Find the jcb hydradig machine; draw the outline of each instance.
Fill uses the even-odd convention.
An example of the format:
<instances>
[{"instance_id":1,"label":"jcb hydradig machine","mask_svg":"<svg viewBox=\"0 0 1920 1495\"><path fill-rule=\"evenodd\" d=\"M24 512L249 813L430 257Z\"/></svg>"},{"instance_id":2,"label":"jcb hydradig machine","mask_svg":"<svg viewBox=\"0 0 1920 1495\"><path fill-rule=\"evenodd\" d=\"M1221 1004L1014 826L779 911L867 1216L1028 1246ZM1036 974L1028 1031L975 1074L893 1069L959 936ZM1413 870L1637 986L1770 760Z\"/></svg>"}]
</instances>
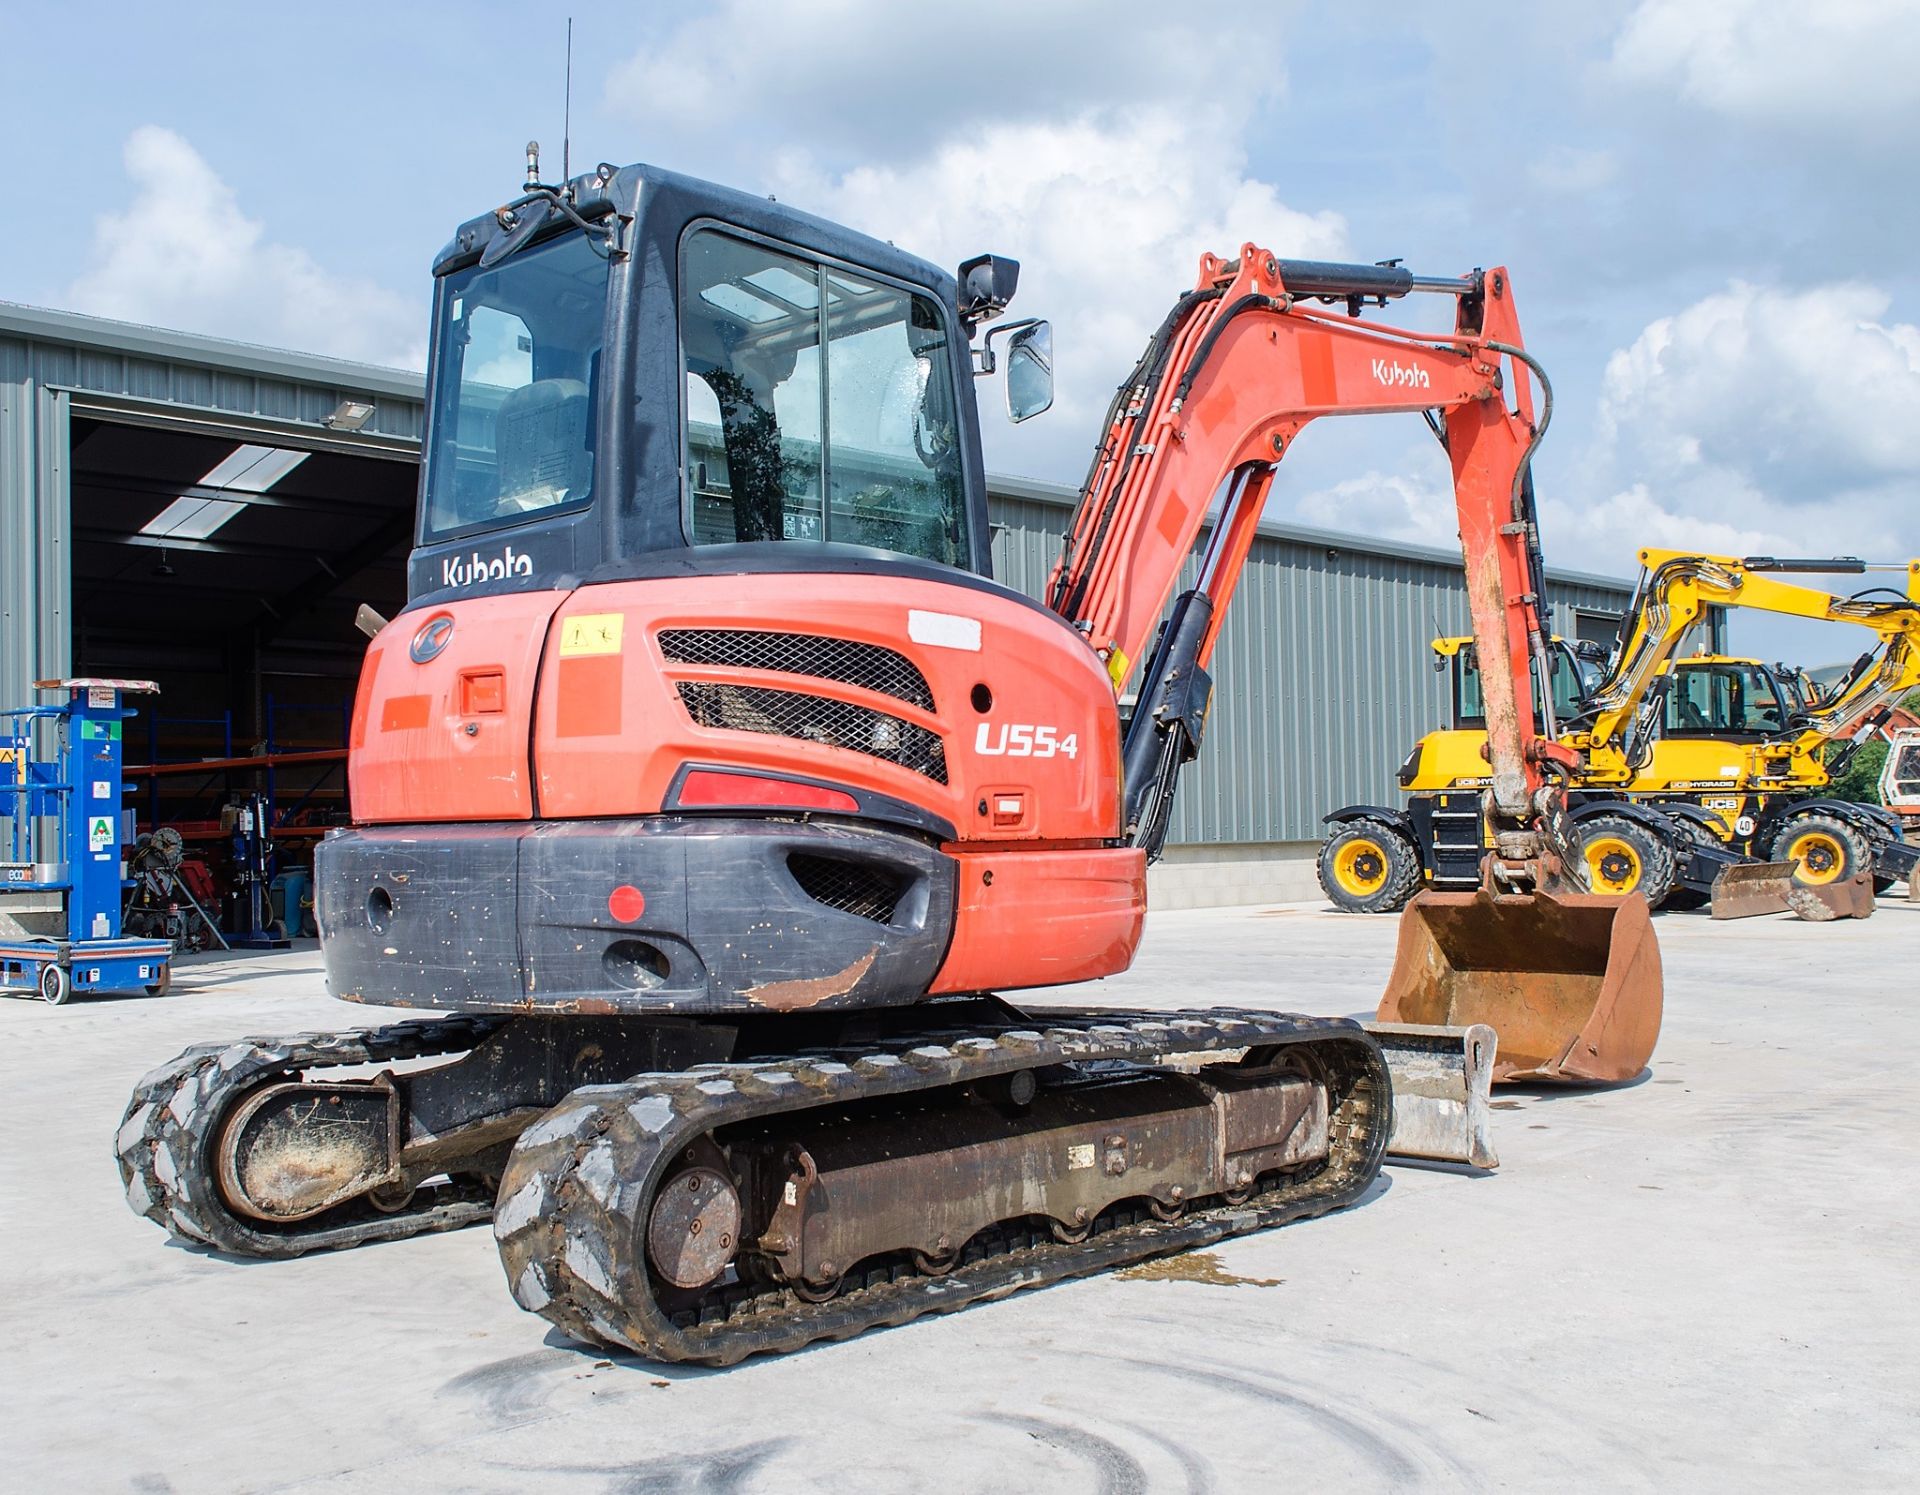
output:
<instances>
[{"instance_id":1,"label":"jcb hydradig machine","mask_svg":"<svg viewBox=\"0 0 1920 1495\"><path fill-rule=\"evenodd\" d=\"M1900 695L1920 682L1920 561L1875 566L1854 558L1784 559L1649 549L1619 644L1597 680L1585 680L1582 665L1598 652L1555 640L1550 710L1581 764L1567 799L1566 840L1575 850L1573 878L1593 892L1641 892L1651 901L1713 902L1717 916L1795 909L1804 916L1832 917L1913 874L1920 856L1891 812L1819 794ZM1474 886L1484 840L1476 804L1487 770L1478 665L1471 639L1436 639L1435 654L1453 673L1454 725L1421 738L1401 769L1401 784L1413 793L1405 809L1358 804L1332 812L1319 864L1322 885L1336 905L1354 912L1391 912L1418 886ZM1676 657L1686 638L1715 606L1863 627L1875 642L1825 691L1811 691L1795 671L1722 656ZM1846 597L1776 579L1780 573L1864 573L1869 570L1899 572L1906 588L1873 587Z\"/></svg>"},{"instance_id":2,"label":"jcb hydradig machine","mask_svg":"<svg viewBox=\"0 0 1920 1495\"><path fill-rule=\"evenodd\" d=\"M1444 415L1490 698L1500 847L1491 896L1431 910L1435 959L1420 971L1479 1015L1504 1015L1504 999L1588 1002L1617 917L1642 941L1630 964L1657 1008L1658 969L1642 906L1548 900L1541 826L1553 747L1530 736L1529 644L1539 630L1521 478L1535 442L1517 327L1504 271L1426 282L1397 269L1207 256L1116 398L1044 606L993 583L972 376L1001 356L1016 418L1049 401L1049 346L1037 324L971 337L1013 294L1015 266L983 256L952 277L891 247L774 203L643 167L603 168L468 222L439 258L413 601L370 647L351 728L355 825L319 848L316 893L330 987L339 998L455 1014L371 1031L252 1040L193 1049L140 1083L117 1143L132 1206L186 1239L271 1257L454 1227L489 1215L514 1297L579 1339L721 1364L1350 1205L1369 1186L1388 1141L1392 1096L1378 1044L1352 1022L1240 1010L1021 1013L991 992L1087 980L1126 969L1142 932L1145 868L1207 717L1208 660L1281 454L1317 415L1437 409ZM1418 289L1454 298L1457 331L1417 336L1341 315ZM1199 582L1162 613L1223 487ZM1141 699L1123 735L1116 701L1137 674Z\"/></svg>"}]
</instances>

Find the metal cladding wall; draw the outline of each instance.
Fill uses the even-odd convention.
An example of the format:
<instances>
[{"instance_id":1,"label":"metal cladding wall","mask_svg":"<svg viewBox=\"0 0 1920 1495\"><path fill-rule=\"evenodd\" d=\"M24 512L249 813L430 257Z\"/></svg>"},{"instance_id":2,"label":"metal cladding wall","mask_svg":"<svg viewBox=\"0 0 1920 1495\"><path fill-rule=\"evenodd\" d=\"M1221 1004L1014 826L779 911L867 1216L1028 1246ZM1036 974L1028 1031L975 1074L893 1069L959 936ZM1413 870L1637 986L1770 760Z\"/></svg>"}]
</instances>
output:
<instances>
[{"instance_id":1,"label":"metal cladding wall","mask_svg":"<svg viewBox=\"0 0 1920 1495\"><path fill-rule=\"evenodd\" d=\"M0 302L0 705L28 704L33 680L70 673L70 455L72 418L78 413L145 426L217 428L238 439L417 456L424 398L423 376L160 329ZM344 399L368 401L376 408L367 426L347 439L321 424Z\"/></svg>"},{"instance_id":2,"label":"metal cladding wall","mask_svg":"<svg viewBox=\"0 0 1920 1495\"><path fill-rule=\"evenodd\" d=\"M1460 559L1440 552L1294 526L1266 524L1251 553L1212 663L1215 687L1206 744L1181 779L1169 845L1310 841L1323 835L1322 814L1353 802L1398 803L1395 772L1418 736L1445 723L1449 677L1433 672L1428 644L1435 635L1470 632ZM993 513L995 574L1008 585L1037 596L1056 557L1072 489L997 479ZM1549 571L1556 629L1572 634L1574 608L1617 614L1629 603L1630 585L1607 578Z\"/></svg>"}]
</instances>

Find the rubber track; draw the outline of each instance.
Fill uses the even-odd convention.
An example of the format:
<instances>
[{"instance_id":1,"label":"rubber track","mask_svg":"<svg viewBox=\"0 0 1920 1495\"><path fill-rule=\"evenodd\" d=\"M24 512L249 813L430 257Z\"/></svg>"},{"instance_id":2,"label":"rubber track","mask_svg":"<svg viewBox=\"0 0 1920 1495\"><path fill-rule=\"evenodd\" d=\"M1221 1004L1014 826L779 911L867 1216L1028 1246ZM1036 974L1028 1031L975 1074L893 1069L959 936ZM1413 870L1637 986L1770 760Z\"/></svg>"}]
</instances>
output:
<instances>
[{"instance_id":1,"label":"rubber track","mask_svg":"<svg viewBox=\"0 0 1920 1495\"><path fill-rule=\"evenodd\" d=\"M1108 1013L1059 1011L1027 1026L918 1034L900 1044L698 1068L577 1090L523 1133L504 1171L493 1228L515 1300L579 1340L629 1348L659 1360L727 1365L754 1353L787 1351L1157 1255L1345 1207L1362 1196L1380 1168L1391 1126L1391 1084L1378 1047L1347 1020L1221 1009L1123 1018ZM975 1081L1023 1069L1101 1061L1151 1063L1160 1055L1274 1044L1312 1044L1319 1052L1331 1089L1331 1162L1307 1179L1289 1179L1240 1205L1222 1204L1164 1223L1145 1214L1118 1217L1077 1246L1054 1242L1048 1232L1012 1227L982 1233L948 1275L926 1276L904 1265L873 1265L825 1304L808 1304L786 1288L727 1285L671 1315L652 1297L640 1226L662 1176L682 1147L718 1127L762 1116Z\"/></svg>"},{"instance_id":2,"label":"rubber track","mask_svg":"<svg viewBox=\"0 0 1920 1495\"><path fill-rule=\"evenodd\" d=\"M115 1151L130 1208L186 1241L237 1255L280 1258L458 1228L484 1221L492 1213L492 1195L456 1183L420 1189L409 1207L389 1215L349 1203L307 1224L267 1227L231 1213L217 1194L211 1140L232 1103L248 1090L279 1076L332 1067L386 1063L470 1050L507 1018L461 1016L403 1023L377 1029L255 1038L192 1047L138 1081L116 1137Z\"/></svg>"}]
</instances>

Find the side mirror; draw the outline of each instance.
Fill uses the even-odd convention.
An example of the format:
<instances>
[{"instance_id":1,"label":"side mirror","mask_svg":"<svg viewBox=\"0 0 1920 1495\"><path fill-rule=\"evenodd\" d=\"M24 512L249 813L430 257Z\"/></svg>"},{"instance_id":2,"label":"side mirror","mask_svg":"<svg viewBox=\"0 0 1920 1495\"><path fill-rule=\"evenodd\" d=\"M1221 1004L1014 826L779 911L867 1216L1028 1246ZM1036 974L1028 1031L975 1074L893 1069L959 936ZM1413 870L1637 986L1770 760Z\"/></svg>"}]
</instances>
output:
<instances>
[{"instance_id":1,"label":"side mirror","mask_svg":"<svg viewBox=\"0 0 1920 1495\"><path fill-rule=\"evenodd\" d=\"M1015 332L1007 343L1006 393L1008 416L1016 424L1049 410L1054 400L1053 355L1050 323L1037 321Z\"/></svg>"}]
</instances>

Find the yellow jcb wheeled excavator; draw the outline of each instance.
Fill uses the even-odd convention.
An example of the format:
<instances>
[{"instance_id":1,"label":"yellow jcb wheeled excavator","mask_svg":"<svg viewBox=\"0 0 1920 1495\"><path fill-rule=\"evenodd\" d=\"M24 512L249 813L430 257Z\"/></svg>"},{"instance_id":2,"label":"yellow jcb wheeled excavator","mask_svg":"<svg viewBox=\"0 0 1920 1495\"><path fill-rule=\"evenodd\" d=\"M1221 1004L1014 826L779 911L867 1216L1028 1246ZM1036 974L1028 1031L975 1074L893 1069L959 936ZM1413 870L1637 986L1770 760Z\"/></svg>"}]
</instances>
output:
<instances>
[{"instance_id":1,"label":"yellow jcb wheeled excavator","mask_svg":"<svg viewBox=\"0 0 1920 1495\"><path fill-rule=\"evenodd\" d=\"M1920 680L1920 561L1884 568L1905 573L1906 592L1880 588L1845 597L1773 579L1773 572L1856 573L1869 569L1855 558L1788 560L1649 550L1618 648L1599 671L1597 649L1553 641L1551 700L1566 743L1583 756L1566 804L1575 875L1594 893L1642 892L1653 903L1700 904L1711 898L1722 917L1794 907L1807 916L1871 909L1871 893L1913 876L1920 848L1903 839L1899 818L1883 810L1818 794L1895 698ZM1435 639L1436 662L1453 673L1453 726L1420 739L1399 773L1411 797L1404 809L1363 805L1333 811L1318 863L1322 886L1336 906L1355 912L1390 911L1419 886L1472 886L1480 847L1473 802L1485 775L1483 712L1471 639ZM1809 691L1801 672L1727 656L1674 657L1711 605L1850 624L1873 630L1877 643L1825 692Z\"/></svg>"},{"instance_id":2,"label":"yellow jcb wheeled excavator","mask_svg":"<svg viewBox=\"0 0 1920 1495\"><path fill-rule=\"evenodd\" d=\"M1130 965L1180 769L1198 752L1212 690L1207 664L1281 456L1322 415L1431 411L1446 437L1489 711L1494 843L1484 890L1415 906L1386 1021L1496 1025L1502 1064L1551 1077L1606 1079L1644 1066L1658 1028L1661 972L1644 902L1552 893L1562 748L1532 733L1531 658L1543 644L1528 462L1546 427L1504 269L1430 279L1398 267L1207 255L1114 399L1059 561L1039 602L993 583L973 377L1005 359L1010 415L1035 415L1050 401L1051 345L1043 323L987 325L1013 296L1017 266L983 255L952 276L891 246L774 202L650 168L604 166L467 222L439 257L412 599L370 646L351 723L354 824L317 848L316 902L329 985L338 998L449 1014L388 1028L195 1047L140 1082L116 1142L130 1205L183 1239L241 1255L282 1256L491 1220L512 1295L571 1336L673 1360L731 1363L1347 1206L1363 1197L1388 1145L1396 1107L1380 1042L1353 1021L1209 1006L1203 970L1159 1012L1014 1007L1000 992L1095 979ZM1406 332L1365 313L1414 292L1445 298L1454 330ZM1123 736L1117 702L1137 676L1140 699ZM1198 543L1199 581L1173 595Z\"/></svg>"}]
</instances>

